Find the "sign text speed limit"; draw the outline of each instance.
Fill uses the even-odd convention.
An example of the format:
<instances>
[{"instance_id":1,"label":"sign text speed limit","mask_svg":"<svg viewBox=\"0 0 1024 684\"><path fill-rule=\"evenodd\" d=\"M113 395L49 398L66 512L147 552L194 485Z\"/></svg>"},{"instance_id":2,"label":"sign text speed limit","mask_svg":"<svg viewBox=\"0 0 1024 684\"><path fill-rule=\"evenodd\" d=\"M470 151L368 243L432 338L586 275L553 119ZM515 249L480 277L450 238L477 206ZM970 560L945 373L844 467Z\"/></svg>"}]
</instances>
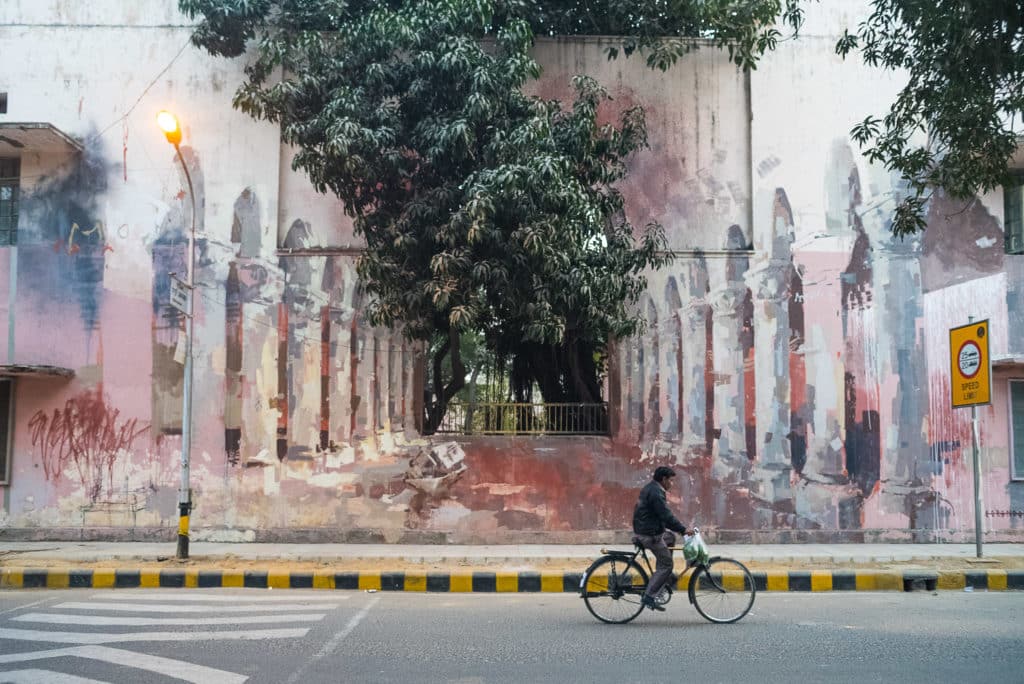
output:
<instances>
[{"instance_id":1,"label":"sign text speed limit","mask_svg":"<svg viewBox=\"0 0 1024 684\"><path fill-rule=\"evenodd\" d=\"M989 343L989 322L986 320L950 329L951 380L952 406L957 407L988 404L991 400Z\"/></svg>"}]
</instances>

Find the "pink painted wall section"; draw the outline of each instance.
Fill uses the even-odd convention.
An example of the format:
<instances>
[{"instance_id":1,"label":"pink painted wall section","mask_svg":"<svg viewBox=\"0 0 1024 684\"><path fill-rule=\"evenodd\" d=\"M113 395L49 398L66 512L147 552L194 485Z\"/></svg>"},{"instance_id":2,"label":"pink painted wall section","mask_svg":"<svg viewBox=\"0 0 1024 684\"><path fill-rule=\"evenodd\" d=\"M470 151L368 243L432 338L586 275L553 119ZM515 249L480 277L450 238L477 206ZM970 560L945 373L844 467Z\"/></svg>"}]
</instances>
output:
<instances>
[{"instance_id":1,"label":"pink painted wall section","mask_svg":"<svg viewBox=\"0 0 1024 684\"><path fill-rule=\"evenodd\" d=\"M26 153L18 247L0 249L0 347L13 363L58 365L75 371L74 379L20 378L17 383L11 478L0 514L0 537L174 537L182 426L182 315L169 305L170 273L184 274L194 207L197 237L193 453L194 525L198 539L437 541L477 543L585 542L626 538L636 494L658 464L673 465L681 476L674 504L683 518L723 541L973 540L968 411L948 408L948 329L974 315L992 322L992 352L1002 358L1024 353L1024 264L1003 254L999 192L963 212L940 195L932 202L926 234L901 242L889 231L889 213L900 192L898 180L866 162L847 134L853 122L885 107L900 84L833 57L829 40L788 41L748 77L706 45L665 74L648 70L641 59L607 61L602 40L540 40L535 51L545 70L535 93L566 98L570 78L583 69L612 94L603 118L637 104L647 109L651 148L635 154L624 190L633 221L661 220L678 258L649 277L638 311L649 322L644 336L615 342L607 382L613 431L608 437L425 437L416 432L423 401L423 350L396 332L367 326L355 270L358 246L336 200L316 195L306 179L293 174L276 130L229 108L244 65L186 49L139 101L139 94L187 40L190 26L155 0L141 6L97 28L87 7L65 13L16 3L40 28L30 35L2 26L26 19L0 6L0 41L28 60L6 120L47 121L84 142L81 155ZM980 410L986 511L1024 510L1024 482L1011 482L1007 381L1024 377L1024 366L1009 364L997 370L993 404ZM175 107L186 122L181 153L195 187L190 194L180 162L151 121L163 107ZM815 36L837 34L857 2L840 0L808 9ZM1020 539L1024 519L987 515L987 540ZM168 20L159 26L137 22L146 6Z\"/></svg>"},{"instance_id":2,"label":"pink painted wall section","mask_svg":"<svg viewBox=\"0 0 1024 684\"><path fill-rule=\"evenodd\" d=\"M698 50L679 62L672 77L674 86L666 87L660 72L647 68L642 58L608 60L605 50L614 44L602 39L538 40L535 53L543 68L542 78L532 89L544 98L565 98L573 76L581 72L592 76L608 90L612 98L599 113L603 120L615 123L622 112L638 104L645 109L650 149L637 154L630 166L630 173L622 185L630 221L639 226L655 220L665 225L670 249L715 249L727 246L729 226L740 226L745 246L750 240L749 209L750 201L749 148L741 142L749 138L749 120L744 76L716 50Z\"/></svg>"},{"instance_id":3,"label":"pink painted wall section","mask_svg":"<svg viewBox=\"0 0 1024 684\"><path fill-rule=\"evenodd\" d=\"M974 495L971 430L971 409L951 407L949 329L962 325L972 316L976 320L988 320L990 328L990 353L996 358L1006 356L1011 332L1006 309L1006 274L1000 273L931 292L925 296L925 308L929 324L926 334L938 343L929 348L930 439L941 467L934 477L935 504L948 517L950 528L974 529ZM1009 407L1008 384L1010 379L1024 377L1024 367L996 369L992 377L992 400L990 405L978 407L978 413L984 518L987 533L995 534L1016 529L1020 523L1009 516L994 515L993 512L1015 510L1019 494L1010 479Z\"/></svg>"}]
</instances>

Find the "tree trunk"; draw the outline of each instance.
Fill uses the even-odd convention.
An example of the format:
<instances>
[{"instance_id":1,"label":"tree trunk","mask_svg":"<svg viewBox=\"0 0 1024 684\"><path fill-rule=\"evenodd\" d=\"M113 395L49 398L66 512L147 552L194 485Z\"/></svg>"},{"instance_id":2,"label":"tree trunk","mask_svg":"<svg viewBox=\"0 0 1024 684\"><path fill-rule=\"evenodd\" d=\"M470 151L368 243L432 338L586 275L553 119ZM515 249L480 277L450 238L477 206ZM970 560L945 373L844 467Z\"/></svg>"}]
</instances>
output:
<instances>
[{"instance_id":1,"label":"tree trunk","mask_svg":"<svg viewBox=\"0 0 1024 684\"><path fill-rule=\"evenodd\" d=\"M517 387L516 398L520 401L530 401L525 397L529 388L536 384L545 404L562 404L562 406L549 406L545 422L548 430L573 432L602 433L608 430L607 410L594 405L601 403L601 384L597 366L593 357L594 351L590 346L573 341L557 345L523 345L515 354L512 368L513 386ZM532 429L532 412L517 420L517 427L522 430Z\"/></svg>"},{"instance_id":2,"label":"tree trunk","mask_svg":"<svg viewBox=\"0 0 1024 684\"><path fill-rule=\"evenodd\" d=\"M468 400L467 404L463 430L464 434L471 434L473 430L473 422L474 410L477 398L476 393L478 376L482 367L480 363L477 363L471 375Z\"/></svg>"},{"instance_id":3,"label":"tree trunk","mask_svg":"<svg viewBox=\"0 0 1024 684\"><path fill-rule=\"evenodd\" d=\"M433 372L434 401L427 404L424 425L424 434L434 434L441 423L447 410L448 405L453 396L465 386L465 367L461 358L461 341L458 332L453 328L449 328L447 338L434 355L432 362ZM452 376L449 383L445 386L443 375L443 360L449 354L451 359Z\"/></svg>"},{"instance_id":4,"label":"tree trunk","mask_svg":"<svg viewBox=\"0 0 1024 684\"><path fill-rule=\"evenodd\" d=\"M566 348L567 363L572 383L574 401L581 403L596 403L599 399L600 393L597 389L596 369L593 364L592 353L588 347L582 347L574 342Z\"/></svg>"}]
</instances>

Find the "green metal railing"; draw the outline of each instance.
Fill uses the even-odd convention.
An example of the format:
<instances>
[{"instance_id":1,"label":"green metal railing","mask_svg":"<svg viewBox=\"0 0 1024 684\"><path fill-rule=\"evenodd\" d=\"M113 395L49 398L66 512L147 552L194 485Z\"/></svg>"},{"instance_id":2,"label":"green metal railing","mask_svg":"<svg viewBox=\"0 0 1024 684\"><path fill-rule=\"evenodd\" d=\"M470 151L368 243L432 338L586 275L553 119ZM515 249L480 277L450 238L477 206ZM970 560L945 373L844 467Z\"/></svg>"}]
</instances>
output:
<instances>
[{"instance_id":1,"label":"green metal railing","mask_svg":"<svg viewBox=\"0 0 1024 684\"><path fill-rule=\"evenodd\" d=\"M539 403L483 402L471 403L451 402L436 433L441 434L523 435L609 435L608 403Z\"/></svg>"}]
</instances>

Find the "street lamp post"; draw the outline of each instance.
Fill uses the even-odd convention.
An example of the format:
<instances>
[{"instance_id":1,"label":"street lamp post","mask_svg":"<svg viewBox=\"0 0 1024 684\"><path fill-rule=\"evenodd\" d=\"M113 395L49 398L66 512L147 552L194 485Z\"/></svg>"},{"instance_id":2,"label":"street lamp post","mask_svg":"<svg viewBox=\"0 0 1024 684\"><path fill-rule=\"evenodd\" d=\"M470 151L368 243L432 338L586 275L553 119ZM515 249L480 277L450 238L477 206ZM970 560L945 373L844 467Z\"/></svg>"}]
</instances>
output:
<instances>
[{"instance_id":1,"label":"street lamp post","mask_svg":"<svg viewBox=\"0 0 1024 684\"><path fill-rule=\"evenodd\" d=\"M182 439L181 460L181 478L178 501L179 505L179 522L176 557L184 560L189 557L189 520L191 508L190 465L192 413L193 337L195 248L196 200L188 167L181 153L179 145L182 137L181 129L177 118L169 112L161 111L157 118L158 124L163 131L168 142L173 145L187 180L192 207L192 216L188 247L189 260L187 274L186 334L183 391Z\"/></svg>"}]
</instances>

